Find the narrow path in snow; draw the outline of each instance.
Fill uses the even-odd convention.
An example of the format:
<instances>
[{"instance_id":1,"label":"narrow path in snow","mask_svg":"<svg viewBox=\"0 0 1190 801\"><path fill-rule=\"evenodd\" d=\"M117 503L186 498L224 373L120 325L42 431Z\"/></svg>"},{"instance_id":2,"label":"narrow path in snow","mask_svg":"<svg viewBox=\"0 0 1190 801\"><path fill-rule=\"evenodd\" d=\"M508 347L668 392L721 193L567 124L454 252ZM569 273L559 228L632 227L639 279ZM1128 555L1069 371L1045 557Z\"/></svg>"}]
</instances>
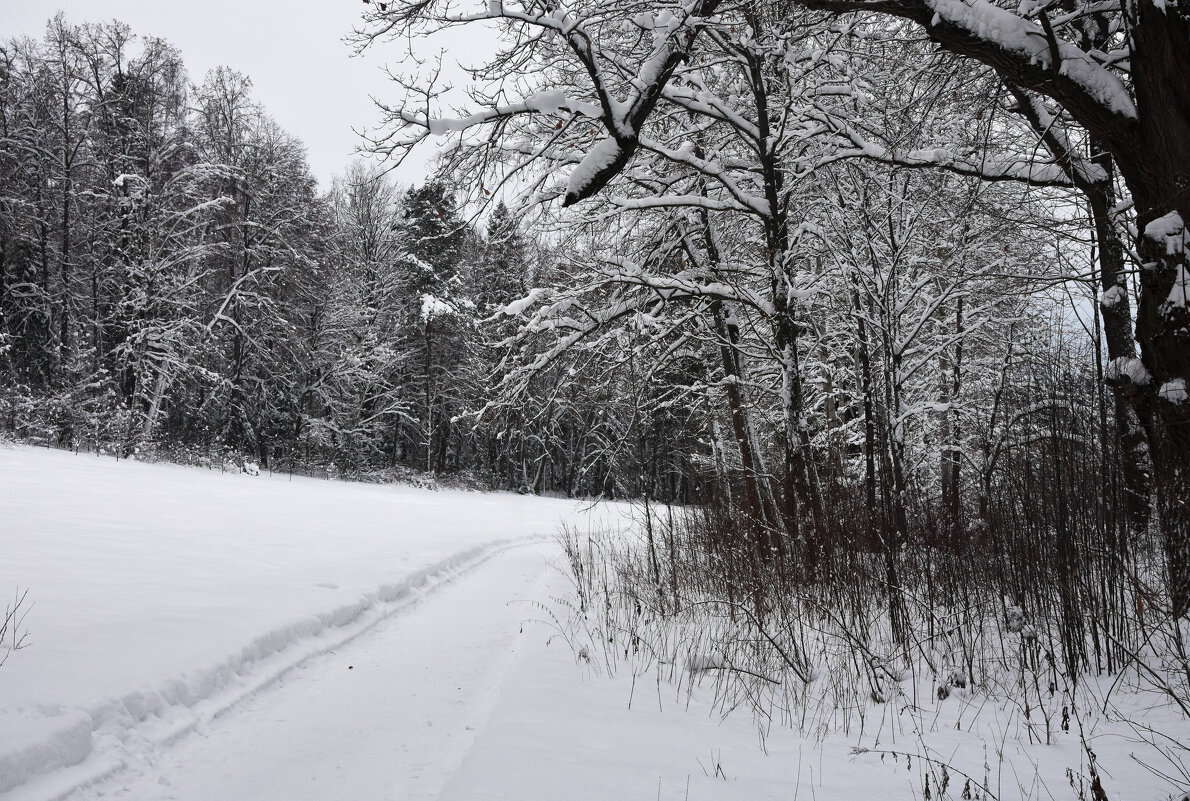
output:
<instances>
[{"instance_id":1,"label":"narrow path in snow","mask_svg":"<svg viewBox=\"0 0 1190 801\"><path fill-rule=\"evenodd\" d=\"M542 544L508 549L332 653L306 661L269 686L168 747L145 749L128 769L68 797L72 801L123 798L163 801L212 801L217 798L262 801L399 801L436 798L487 720L505 676L518 659L522 620L536 616L532 604L544 585L551 546Z\"/></svg>"}]
</instances>

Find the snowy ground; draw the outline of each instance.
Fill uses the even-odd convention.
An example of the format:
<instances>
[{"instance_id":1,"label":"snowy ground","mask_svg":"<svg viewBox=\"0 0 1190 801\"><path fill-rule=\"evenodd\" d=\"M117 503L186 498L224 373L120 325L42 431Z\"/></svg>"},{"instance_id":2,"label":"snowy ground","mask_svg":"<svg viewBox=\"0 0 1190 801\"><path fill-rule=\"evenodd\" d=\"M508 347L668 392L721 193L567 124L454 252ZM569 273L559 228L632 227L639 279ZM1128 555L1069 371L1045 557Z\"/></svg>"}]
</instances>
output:
<instances>
[{"instance_id":1,"label":"snowy ground","mask_svg":"<svg viewBox=\"0 0 1190 801\"><path fill-rule=\"evenodd\" d=\"M35 604L27 619L31 643L0 669L0 800L9 801L129 799L298 801L644 799L937 799L941 770L916 756L927 751L992 789L972 797L1076 799L1087 768L1076 732L1055 732L1053 745L1032 744L1012 703L973 696L900 700L872 707L864 733L832 734L820 742L775 726L762 738L746 710L722 720L712 703L711 673L680 687L624 665L609 679L600 645L590 642L583 660L560 633L567 588L552 535L559 520L587 520L572 503L530 498L230 475L21 448L0 449L0 588L28 587ZM1088 731L1111 799L1168 799L1181 790L1138 762L1172 771L1135 731L1098 717ZM1121 687L1112 701L1182 743L1190 730L1166 703ZM965 781L952 769L946 797L960 798ZM912 759L851 751L857 746L915 754ZM932 797L923 791L927 773L934 780ZM595 515L612 520L621 511L604 509Z\"/></svg>"},{"instance_id":2,"label":"snowy ground","mask_svg":"<svg viewBox=\"0 0 1190 801\"><path fill-rule=\"evenodd\" d=\"M409 606L432 588L513 544L550 540L560 521L589 519L576 503L511 495L422 490L283 477L254 477L20 447L0 447L0 591L27 589L33 605L25 620L29 644L0 667L0 796L20 786L13 798L46 798L107 773L182 735L276 682L293 666L335 649Z\"/></svg>"},{"instance_id":3,"label":"snowy ground","mask_svg":"<svg viewBox=\"0 0 1190 801\"><path fill-rule=\"evenodd\" d=\"M504 678L520 653L522 605L502 601L509 595L533 596L544 571L542 546L513 548L494 555L489 562L427 595L416 604L346 644L302 664L220 716L205 719L195 732L166 748L146 749L129 769L73 796L81 800L117 796L204 801L211 799L276 799L280 801L319 801L323 799L433 799L464 757L478 730L484 725Z\"/></svg>"}]
</instances>

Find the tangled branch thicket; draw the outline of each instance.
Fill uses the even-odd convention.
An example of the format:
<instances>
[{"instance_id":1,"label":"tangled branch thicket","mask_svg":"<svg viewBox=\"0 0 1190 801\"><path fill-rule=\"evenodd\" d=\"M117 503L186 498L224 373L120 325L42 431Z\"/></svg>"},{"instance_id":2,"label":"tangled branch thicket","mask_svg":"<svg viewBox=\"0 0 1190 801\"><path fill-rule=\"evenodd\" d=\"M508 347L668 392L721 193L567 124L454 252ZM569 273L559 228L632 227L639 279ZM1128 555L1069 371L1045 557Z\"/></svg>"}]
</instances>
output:
<instances>
[{"instance_id":1,"label":"tangled branch thicket","mask_svg":"<svg viewBox=\"0 0 1190 801\"><path fill-rule=\"evenodd\" d=\"M884 703L900 701L916 709L924 700L958 696L1011 702L1033 738L1046 743L1077 714L1107 714L1117 697L1129 689L1190 714L1190 665L1182 623L1172 614L1159 538L1154 531L1137 532L1112 516L1121 499L1111 496L1114 450L1100 440L1097 420L1073 404L1052 406L1006 456L1006 462L989 486L988 517L957 539L928 502L910 503L908 536L895 543L859 490L830 492L828 527L804 531L801 541L760 534L758 522L720 490L698 507L642 505L627 532L566 530L562 537L577 598L573 622L603 652L607 669L660 670L677 684L714 671L716 696L725 710L748 705L766 720L796 727L809 735L862 731ZM1052 388L1077 401L1080 382L1067 380ZM1184 770L1185 747L1174 749Z\"/></svg>"}]
</instances>

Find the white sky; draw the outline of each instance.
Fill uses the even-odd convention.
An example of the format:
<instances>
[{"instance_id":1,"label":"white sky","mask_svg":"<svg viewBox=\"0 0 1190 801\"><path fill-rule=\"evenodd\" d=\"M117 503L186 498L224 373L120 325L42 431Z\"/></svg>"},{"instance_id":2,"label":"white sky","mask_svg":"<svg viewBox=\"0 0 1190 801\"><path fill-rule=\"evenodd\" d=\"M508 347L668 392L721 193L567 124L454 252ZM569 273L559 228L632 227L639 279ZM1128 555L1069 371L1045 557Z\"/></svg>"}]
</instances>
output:
<instances>
[{"instance_id":1,"label":"white sky","mask_svg":"<svg viewBox=\"0 0 1190 801\"><path fill-rule=\"evenodd\" d=\"M307 144L310 167L325 189L332 175L342 173L360 140L352 130L375 126L380 116L369 96L395 98L395 88L381 70L386 62L401 73L402 45L392 43L376 45L366 57L354 58L343 39L360 20L365 5L357 0L193 0L0 0L0 39L21 35L42 37L46 22L60 9L71 24L118 19L129 24L136 34L162 37L180 48L192 80L197 83L210 68L224 64L251 77L256 97L281 126ZM448 47L445 61L466 60L491 47L490 43L454 41ZM416 163L408 161L396 175L405 184L424 177L428 170L424 157ZM426 53L439 51L441 44Z\"/></svg>"}]
</instances>

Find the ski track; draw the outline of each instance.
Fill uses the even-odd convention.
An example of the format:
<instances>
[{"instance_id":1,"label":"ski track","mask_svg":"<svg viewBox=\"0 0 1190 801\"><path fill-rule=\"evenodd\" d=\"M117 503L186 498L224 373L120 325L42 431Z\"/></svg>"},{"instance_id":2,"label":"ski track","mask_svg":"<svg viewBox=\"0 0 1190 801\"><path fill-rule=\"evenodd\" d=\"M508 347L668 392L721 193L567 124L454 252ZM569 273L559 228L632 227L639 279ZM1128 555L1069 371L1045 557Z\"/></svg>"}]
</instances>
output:
<instances>
[{"instance_id":1,"label":"ski track","mask_svg":"<svg viewBox=\"0 0 1190 801\"><path fill-rule=\"evenodd\" d=\"M0 775L16 781L2 801L88 801L105 798L205 801L218 798L301 800L433 799L462 759L493 705L501 682L520 654L515 644L528 609L509 602L535 600L543 585L548 537L496 541L468 549L311 620L259 636L238 655L194 682L175 682L158 690L169 702L164 708L142 709L131 695L84 712L65 712L23 751L0 755Z\"/></svg>"}]
</instances>

